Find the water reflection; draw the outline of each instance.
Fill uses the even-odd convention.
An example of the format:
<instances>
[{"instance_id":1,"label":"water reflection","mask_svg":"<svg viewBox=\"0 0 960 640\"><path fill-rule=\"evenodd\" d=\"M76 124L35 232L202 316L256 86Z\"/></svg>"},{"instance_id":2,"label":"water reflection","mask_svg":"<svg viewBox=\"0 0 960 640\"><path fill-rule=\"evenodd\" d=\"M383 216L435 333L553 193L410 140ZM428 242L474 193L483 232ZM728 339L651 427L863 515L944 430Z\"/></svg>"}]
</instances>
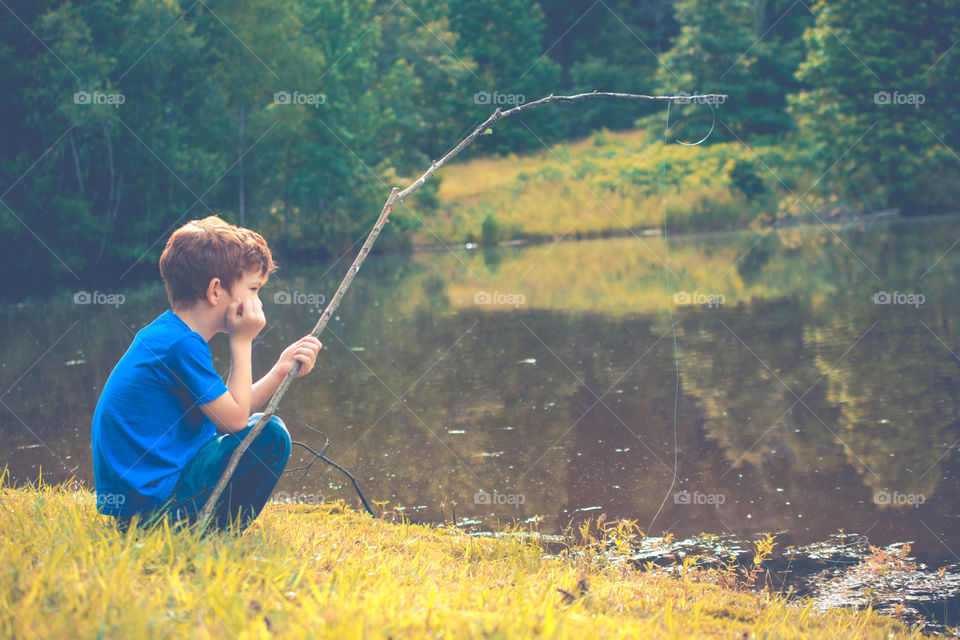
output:
<instances>
[{"instance_id":1,"label":"water reflection","mask_svg":"<svg viewBox=\"0 0 960 640\"><path fill-rule=\"evenodd\" d=\"M312 428L332 436L330 456L354 472L369 499L403 504L413 518L440 520L440 503L456 500L458 517L490 521L545 516L544 529L556 531L585 514L634 518L653 534L782 532L784 544L823 540L839 528L865 533L880 544L913 539L916 556L931 561L953 560L960 538L957 526L958 350L955 254L937 260L960 233L960 222L938 221L852 226L846 229L796 228L765 234L746 233L670 239L671 290L666 289L663 243L657 238L605 240L514 249L372 257L323 337L325 347L318 372L295 384L280 408L296 438L316 447L324 441ZM102 384L136 332L164 309L161 286L126 291L122 306L75 305L72 290L48 300L8 306L0 314L5 336L0 347L4 392L0 414L0 448L16 482L37 478L41 466L48 482L75 475L92 485L88 424ZM263 373L283 346L309 330L321 310L315 305L273 303L276 292L298 293L303 301L331 295L346 264L282 272L263 294L269 322L255 349L255 370ZM352 500L352 489L336 471L316 467L307 478L285 477L278 490ZM923 304L874 304L878 292L924 295ZM224 373L230 359L222 335L212 344L217 366ZM679 375L677 384L669 309L675 321Z\"/></svg>"}]
</instances>

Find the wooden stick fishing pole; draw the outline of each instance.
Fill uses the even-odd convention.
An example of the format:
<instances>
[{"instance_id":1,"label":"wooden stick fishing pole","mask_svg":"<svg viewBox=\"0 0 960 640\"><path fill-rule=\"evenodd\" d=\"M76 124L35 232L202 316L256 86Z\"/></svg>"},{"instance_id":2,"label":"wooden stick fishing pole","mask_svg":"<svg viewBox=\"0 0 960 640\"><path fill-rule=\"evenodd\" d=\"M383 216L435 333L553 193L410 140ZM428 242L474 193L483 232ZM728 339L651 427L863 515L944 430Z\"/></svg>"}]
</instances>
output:
<instances>
[{"instance_id":1,"label":"wooden stick fishing pole","mask_svg":"<svg viewBox=\"0 0 960 640\"><path fill-rule=\"evenodd\" d=\"M442 167L473 142L497 121L544 104L555 102L571 102L594 98L604 98L704 104L714 105L723 103L728 96L717 94L658 96L625 93L592 91L594 92L563 96L552 95L502 111L500 107L450 151L438 161L433 161L428 169L415 181L402 191L395 186L389 195L375 224L332 298L310 334L316 338L325 328L367 256L396 204L415 192ZM280 401L302 365L298 360L286 375L281 384L270 400L257 422L234 452L218 482L213 489L198 517L199 530L203 531L209 525L215 506L244 453L252 442L262 431L268 421L275 413Z\"/></svg>"}]
</instances>

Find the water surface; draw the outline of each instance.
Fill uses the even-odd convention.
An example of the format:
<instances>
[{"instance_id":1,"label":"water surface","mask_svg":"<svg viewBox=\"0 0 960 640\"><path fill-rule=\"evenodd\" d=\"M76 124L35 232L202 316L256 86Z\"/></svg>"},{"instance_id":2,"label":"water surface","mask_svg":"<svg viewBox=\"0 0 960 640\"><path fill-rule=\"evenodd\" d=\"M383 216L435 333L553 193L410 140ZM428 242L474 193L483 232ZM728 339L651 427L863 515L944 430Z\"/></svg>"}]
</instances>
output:
<instances>
[{"instance_id":1,"label":"water surface","mask_svg":"<svg viewBox=\"0 0 960 640\"><path fill-rule=\"evenodd\" d=\"M558 531L579 517L633 518L652 536L670 532L679 537L705 532L751 537L760 532L779 531L781 546L825 540L840 529L868 536L876 545L913 540L913 555L931 564L955 563L960 545L958 498L960 299L957 294L960 220L941 219L670 237L668 275L661 237L636 237L485 250L460 250L369 258L326 333L318 371L295 383L279 410L296 439L318 448L324 431L334 440L328 455L355 473L368 499L403 505L411 518L436 521L452 516L485 526L543 516L543 531ZM65 480L71 476L92 487L90 421L101 386L135 333L167 308L161 285L90 293L92 304L77 304L75 288L47 299L5 305L0 315L0 465L8 463L12 482ZM269 323L255 345L255 373L263 374L286 344L309 331L353 256L337 263L280 271L261 294ZM350 484L337 472L318 463L305 478L287 474L276 491L302 502L355 498ZM229 359L224 335L211 341L217 368L226 376ZM124 294L106 305L104 294Z\"/></svg>"}]
</instances>

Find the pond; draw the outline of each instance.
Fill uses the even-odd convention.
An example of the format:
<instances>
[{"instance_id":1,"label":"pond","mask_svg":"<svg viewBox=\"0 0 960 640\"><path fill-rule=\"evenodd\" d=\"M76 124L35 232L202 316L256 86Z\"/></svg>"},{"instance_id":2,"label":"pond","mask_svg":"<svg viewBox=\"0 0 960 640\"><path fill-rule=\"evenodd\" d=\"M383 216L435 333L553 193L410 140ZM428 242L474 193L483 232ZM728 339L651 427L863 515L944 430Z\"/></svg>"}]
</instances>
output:
<instances>
[{"instance_id":1,"label":"pond","mask_svg":"<svg viewBox=\"0 0 960 640\"><path fill-rule=\"evenodd\" d=\"M368 499L404 506L407 517L424 521L456 520L484 527L541 516L540 530L553 533L588 515L635 519L647 534L685 537L704 532L751 539L761 532L777 532L781 547L825 541L842 529L883 545L911 540L913 556L934 566L955 563L960 548L958 439L960 435L960 301L957 272L960 219L944 218L670 237L667 268L662 237L653 235L483 250L477 248L370 257L326 332L318 371L294 383L279 409L295 439L319 449L328 433L333 443L327 455L354 473ZM5 305L0 315L0 465L9 465L10 482L77 480L93 487L89 424L102 385L136 332L167 308L161 284L108 291L70 290L49 298ZM255 373L264 374L284 346L311 329L354 255L333 263L280 270L261 293L268 321L254 348ZM300 502L357 499L345 476L318 461L306 476L286 474L276 495ZM230 362L224 335L211 341L217 367L225 376ZM310 458L295 448L291 468Z\"/></svg>"}]
</instances>

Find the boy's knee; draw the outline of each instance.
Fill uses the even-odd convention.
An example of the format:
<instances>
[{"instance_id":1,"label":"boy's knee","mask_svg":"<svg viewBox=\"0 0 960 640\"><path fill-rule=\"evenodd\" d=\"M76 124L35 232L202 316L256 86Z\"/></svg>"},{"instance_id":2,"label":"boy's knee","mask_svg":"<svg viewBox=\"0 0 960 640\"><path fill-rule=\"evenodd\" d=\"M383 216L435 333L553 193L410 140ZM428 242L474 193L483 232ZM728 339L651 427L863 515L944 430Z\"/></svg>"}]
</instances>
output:
<instances>
[{"instance_id":1,"label":"boy's knee","mask_svg":"<svg viewBox=\"0 0 960 640\"><path fill-rule=\"evenodd\" d=\"M263 431L259 435L257 440L268 454L284 464L285 465L290 456L292 447L292 442L291 437L283 421L278 416L273 415L264 427Z\"/></svg>"}]
</instances>

